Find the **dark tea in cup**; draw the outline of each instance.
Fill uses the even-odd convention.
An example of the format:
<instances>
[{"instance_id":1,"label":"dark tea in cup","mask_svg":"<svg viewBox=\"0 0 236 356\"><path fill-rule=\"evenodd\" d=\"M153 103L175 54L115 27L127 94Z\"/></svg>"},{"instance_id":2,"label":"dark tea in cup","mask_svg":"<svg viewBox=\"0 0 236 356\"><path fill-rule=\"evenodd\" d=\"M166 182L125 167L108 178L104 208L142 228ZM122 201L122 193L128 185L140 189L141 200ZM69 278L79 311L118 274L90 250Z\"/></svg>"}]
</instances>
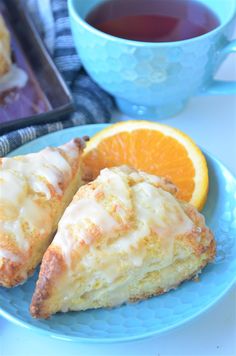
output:
<instances>
[{"instance_id":1,"label":"dark tea in cup","mask_svg":"<svg viewBox=\"0 0 236 356\"><path fill-rule=\"evenodd\" d=\"M132 40L146 42L171 42L189 39L203 35L218 27L220 22L215 13L202 3L191 0L108 0L93 8L91 12L87 15L86 20L90 25L103 32L116 37Z\"/></svg>"}]
</instances>

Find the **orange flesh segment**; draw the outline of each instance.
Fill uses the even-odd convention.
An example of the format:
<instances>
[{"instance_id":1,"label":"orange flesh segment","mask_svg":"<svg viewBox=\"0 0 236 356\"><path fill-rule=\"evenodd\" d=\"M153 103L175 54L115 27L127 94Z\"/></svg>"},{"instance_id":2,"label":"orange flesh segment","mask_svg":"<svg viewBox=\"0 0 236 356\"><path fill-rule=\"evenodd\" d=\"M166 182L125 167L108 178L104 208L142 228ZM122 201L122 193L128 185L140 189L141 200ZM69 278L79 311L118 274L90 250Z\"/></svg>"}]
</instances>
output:
<instances>
[{"instance_id":1,"label":"orange flesh segment","mask_svg":"<svg viewBox=\"0 0 236 356\"><path fill-rule=\"evenodd\" d=\"M146 129L138 129L131 132L121 132L109 137L103 139L96 148L84 156L84 166L92 175L92 179L96 178L102 168L117 166L125 164L129 165L137 169L153 174L169 178L179 189L177 196L178 198L186 201L190 201L195 187L194 179L195 173L194 167L192 162L185 147L175 139L158 131Z\"/></svg>"}]
</instances>

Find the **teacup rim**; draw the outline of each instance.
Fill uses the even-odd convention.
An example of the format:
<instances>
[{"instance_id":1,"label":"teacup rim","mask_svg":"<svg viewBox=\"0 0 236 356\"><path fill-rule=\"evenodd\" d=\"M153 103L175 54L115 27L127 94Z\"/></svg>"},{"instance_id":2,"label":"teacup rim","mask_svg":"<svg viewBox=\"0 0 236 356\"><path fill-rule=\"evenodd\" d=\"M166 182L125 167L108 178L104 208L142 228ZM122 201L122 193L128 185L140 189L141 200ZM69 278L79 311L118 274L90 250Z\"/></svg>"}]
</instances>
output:
<instances>
[{"instance_id":1,"label":"teacup rim","mask_svg":"<svg viewBox=\"0 0 236 356\"><path fill-rule=\"evenodd\" d=\"M80 16L75 8L74 1L76 0L68 0L68 4L69 14L70 18L72 16L91 32L97 34L106 39L108 39L114 42L118 42L124 45L130 45L138 47L155 47L164 46L164 47L188 44L192 43L207 37L216 33L226 26L232 21L235 16L236 20L236 2L234 2L234 10L227 20L226 20L218 26L212 30L202 35L198 36L188 39L178 41L166 42L147 42L131 40L118 37L108 34L99 30L92 26L88 23Z\"/></svg>"}]
</instances>

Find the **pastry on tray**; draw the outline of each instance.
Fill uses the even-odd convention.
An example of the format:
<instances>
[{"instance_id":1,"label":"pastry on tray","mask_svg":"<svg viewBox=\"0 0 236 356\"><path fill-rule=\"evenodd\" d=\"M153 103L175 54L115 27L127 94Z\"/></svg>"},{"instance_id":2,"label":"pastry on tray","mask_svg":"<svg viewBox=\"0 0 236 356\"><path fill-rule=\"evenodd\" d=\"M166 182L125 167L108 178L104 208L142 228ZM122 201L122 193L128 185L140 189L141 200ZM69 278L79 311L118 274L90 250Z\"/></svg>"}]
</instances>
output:
<instances>
[{"instance_id":1,"label":"pastry on tray","mask_svg":"<svg viewBox=\"0 0 236 356\"><path fill-rule=\"evenodd\" d=\"M50 243L57 228L58 221L78 188L80 181L80 159L84 144L83 140L77 139L56 148L48 147L37 153L28 154L24 156L0 158L0 286L11 287L23 282L31 275L35 268L41 260L46 249Z\"/></svg>"},{"instance_id":2,"label":"pastry on tray","mask_svg":"<svg viewBox=\"0 0 236 356\"><path fill-rule=\"evenodd\" d=\"M58 311L83 310L94 308L118 306L126 302L133 302L164 293L173 288L177 287L180 283L197 275L207 263L213 259L215 254L215 242L211 231L206 227L204 217L190 204L181 202L175 198L176 187L165 179L132 169L126 166L102 170L96 180L80 188L69 205L59 223L57 234L44 255L30 310L33 316L39 318L47 318Z\"/></svg>"},{"instance_id":3,"label":"pastry on tray","mask_svg":"<svg viewBox=\"0 0 236 356\"><path fill-rule=\"evenodd\" d=\"M10 39L10 35L8 29L7 29L3 18L1 14L0 15L0 77L7 73L10 69L11 65L11 54Z\"/></svg>"}]
</instances>

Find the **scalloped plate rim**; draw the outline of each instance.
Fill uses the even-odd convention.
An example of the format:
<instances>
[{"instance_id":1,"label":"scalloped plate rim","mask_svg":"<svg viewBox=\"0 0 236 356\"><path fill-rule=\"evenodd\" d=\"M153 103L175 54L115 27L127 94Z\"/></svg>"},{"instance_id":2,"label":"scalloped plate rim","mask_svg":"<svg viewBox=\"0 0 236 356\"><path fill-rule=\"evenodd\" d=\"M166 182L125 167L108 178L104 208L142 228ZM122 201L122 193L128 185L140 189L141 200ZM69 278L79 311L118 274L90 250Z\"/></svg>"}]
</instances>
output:
<instances>
[{"instance_id":1,"label":"scalloped plate rim","mask_svg":"<svg viewBox=\"0 0 236 356\"><path fill-rule=\"evenodd\" d=\"M161 330L147 332L136 335L124 337L115 337L109 338L99 337L95 338L93 337L69 336L55 330L51 332L50 331L39 326L32 325L32 324L19 318L4 310L4 308L0 306L0 315L9 321L28 330L35 331L42 335L47 335L55 339L66 341L74 341L86 343L109 343L122 342L135 341L162 334L184 325L201 315L216 304L226 295L236 282L236 275L235 275L225 289L214 299L204 306L204 307L180 321L176 321L176 323L161 329ZM60 135L62 132L71 133L75 136L82 130L87 130L96 132L112 124L95 124L93 125L84 125L68 128L58 131L52 132L37 138L27 143L12 151L8 156L19 155L21 150L26 151L31 148L32 143L41 145L42 140L49 138L48 142L50 145L50 139L55 136ZM236 182L236 178L226 166L219 160L212 155L206 150L201 148L204 154L210 158L214 164L226 170L234 181Z\"/></svg>"},{"instance_id":2,"label":"scalloped plate rim","mask_svg":"<svg viewBox=\"0 0 236 356\"><path fill-rule=\"evenodd\" d=\"M6 319L14 324L22 327L31 331L36 331L43 335L49 335L51 338L64 341L71 342L78 342L98 344L105 343L110 343L108 344L116 343L129 342L141 340L159 335L163 333L169 332L179 327L183 326L189 322L200 316L214 306L229 292L236 282L236 275L235 278L227 288L215 299L213 301L197 312L186 318L181 322L177 322L170 327L166 327L159 331L155 331L144 333L140 336L141 335L127 337L105 338L92 338L71 336L67 336L59 332L50 332L47 330L33 325L27 322L21 320L11 315L10 313L6 312L0 307L0 315Z\"/></svg>"}]
</instances>

